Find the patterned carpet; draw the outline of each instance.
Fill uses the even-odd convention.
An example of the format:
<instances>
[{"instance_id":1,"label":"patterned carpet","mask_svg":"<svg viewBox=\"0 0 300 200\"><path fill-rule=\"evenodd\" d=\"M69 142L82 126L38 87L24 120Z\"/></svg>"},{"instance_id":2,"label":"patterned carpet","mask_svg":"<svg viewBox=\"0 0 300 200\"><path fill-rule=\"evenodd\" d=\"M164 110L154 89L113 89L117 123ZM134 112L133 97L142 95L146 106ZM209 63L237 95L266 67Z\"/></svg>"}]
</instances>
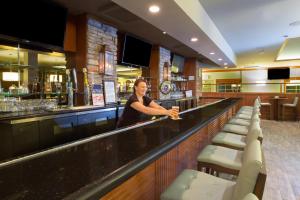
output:
<instances>
[{"instance_id":1,"label":"patterned carpet","mask_svg":"<svg viewBox=\"0 0 300 200\"><path fill-rule=\"evenodd\" d=\"M265 155L267 168L267 181L264 194L263 200L300 200L300 122L282 122L266 120L262 120L261 126L262 126L264 136L263 147Z\"/></svg>"}]
</instances>

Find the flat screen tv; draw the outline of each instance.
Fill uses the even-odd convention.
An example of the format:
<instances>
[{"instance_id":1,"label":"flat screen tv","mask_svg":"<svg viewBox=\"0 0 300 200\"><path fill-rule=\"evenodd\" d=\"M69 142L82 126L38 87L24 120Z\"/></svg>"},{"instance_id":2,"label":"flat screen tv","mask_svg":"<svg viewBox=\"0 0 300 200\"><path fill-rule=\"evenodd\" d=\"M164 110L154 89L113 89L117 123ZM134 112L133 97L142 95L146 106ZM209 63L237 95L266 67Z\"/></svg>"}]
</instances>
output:
<instances>
[{"instance_id":1,"label":"flat screen tv","mask_svg":"<svg viewBox=\"0 0 300 200\"><path fill-rule=\"evenodd\" d=\"M146 42L140 40L136 38L126 35L125 38L124 42L122 59L122 63L136 66L149 67L150 58L151 54L152 45Z\"/></svg>"},{"instance_id":2,"label":"flat screen tv","mask_svg":"<svg viewBox=\"0 0 300 200\"><path fill-rule=\"evenodd\" d=\"M268 78L269 80L278 79L289 79L290 77L290 68L269 68L268 71Z\"/></svg>"},{"instance_id":3,"label":"flat screen tv","mask_svg":"<svg viewBox=\"0 0 300 200\"><path fill-rule=\"evenodd\" d=\"M0 32L0 37L8 40L15 41L20 43L29 44L42 44L49 45L62 48L64 43L64 37L67 19L67 9L49 0L10 0L1 2L1 8L0 17L1 21Z\"/></svg>"},{"instance_id":4,"label":"flat screen tv","mask_svg":"<svg viewBox=\"0 0 300 200\"><path fill-rule=\"evenodd\" d=\"M178 72L183 72L184 65L185 59L184 57L176 54L172 54L171 57L171 65L176 67L178 70Z\"/></svg>"}]
</instances>

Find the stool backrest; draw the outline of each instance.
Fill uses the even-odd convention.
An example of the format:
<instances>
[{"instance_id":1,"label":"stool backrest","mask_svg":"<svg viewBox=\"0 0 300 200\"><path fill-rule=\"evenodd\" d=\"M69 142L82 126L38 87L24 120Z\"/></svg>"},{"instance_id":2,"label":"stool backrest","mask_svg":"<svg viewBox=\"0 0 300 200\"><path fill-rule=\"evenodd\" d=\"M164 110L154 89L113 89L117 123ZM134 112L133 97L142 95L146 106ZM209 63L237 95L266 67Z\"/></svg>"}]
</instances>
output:
<instances>
[{"instance_id":1,"label":"stool backrest","mask_svg":"<svg viewBox=\"0 0 300 200\"><path fill-rule=\"evenodd\" d=\"M295 105L296 107L299 100L299 97L297 95L294 99L293 103L294 107Z\"/></svg>"},{"instance_id":2,"label":"stool backrest","mask_svg":"<svg viewBox=\"0 0 300 200\"><path fill-rule=\"evenodd\" d=\"M247 134L245 140L246 138L246 143L248 144L250 142L254 140L257 140L260 134L261 136L262 132L260 125L260 122L256 120L253 120L253 118L249 127L249 130Z\"/></svg>"},{"instance_id":3,"label":"stool backrest","mask_svg":"<svg viewBox=\"0 0 300 200\"><path fill-rule=\"evenodd\" d=\"M245 196L242 200L258 200L258 199L254 194L250 193L249 194Z\"/></svg>"},{"instance_id":4,"label":"stool backrest","mask_svg":"<svg viewBox=\"0 0 300 200\"><path fill-rule=\"evenodd\" d=\"M254 106L255 107L260 107L260 103L258 99L255 99Z\"/></svg>"},{"instance_id":5,"label":"stool backrest","mask_svg":"<svg viewBox=\"0 0 300 200\"><path fill-rule=\"evenodd\" d=\"M233 194L233 200L239 200L243 199L243 197L249 193L253 192L257 179L257 178L262 166L262 153L260 143L258 140L255 140L249 143L245 148L243 155L243 162L242 167L239 173Z\"/></svg>"}]
</instances>

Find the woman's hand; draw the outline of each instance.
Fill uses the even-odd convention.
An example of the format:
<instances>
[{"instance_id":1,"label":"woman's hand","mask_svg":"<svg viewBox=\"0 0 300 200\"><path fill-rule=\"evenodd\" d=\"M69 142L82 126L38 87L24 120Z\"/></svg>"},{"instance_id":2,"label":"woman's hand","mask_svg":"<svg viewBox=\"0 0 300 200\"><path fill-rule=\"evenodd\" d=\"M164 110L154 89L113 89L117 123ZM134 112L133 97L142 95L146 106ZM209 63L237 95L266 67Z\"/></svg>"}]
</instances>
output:
<instances>
[{"instance_id":1,"label":"woman's hand","mask_svg":"<svg viewBox=\"0 0 300 200\"><path fill-rule=\"evenodd\" d=\"M168 109L170 110L166 110L166 115L171 117L172 118L177 118L179 113L177 109Z\"/></svg>"}]
</instances>

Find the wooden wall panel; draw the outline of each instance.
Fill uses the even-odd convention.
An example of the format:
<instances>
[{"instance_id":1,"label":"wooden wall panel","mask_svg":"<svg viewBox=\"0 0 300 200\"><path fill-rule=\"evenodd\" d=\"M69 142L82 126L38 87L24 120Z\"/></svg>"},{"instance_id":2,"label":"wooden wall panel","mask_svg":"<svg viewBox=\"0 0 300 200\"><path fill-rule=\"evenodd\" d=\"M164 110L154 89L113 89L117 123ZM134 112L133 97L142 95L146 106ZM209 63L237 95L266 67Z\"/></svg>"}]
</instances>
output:
<instances>
[{"instance_id":1,"label":"wooden wall panel","mask_svg":"<svg viewBox=\"0 0 300 200\"><path fill-rule=\"evenodd\" d=\"M154 78L152 79L151 80L151 98L155 99L159 99L159 77L160 73L159 68L159 63L160 55L159 46L156 46L156 45L152 47L151 55L150 60L150 65L149 63L150 69L150 77Z\"/></svg>"},{"instance_id":2,"label":"wooden wall panel","mask_svg":"<svg viewBox=\"0 0 300 200\"><path fill-rule=\"evenodd\" d=\"M64 51L71 52L76 52L76 21L74 16L68 16L66 27L65 33L64 46Z\"/></svg>"},{"instance_id":3,"label":"wooden wall panel","mask_svg":"<svg viewBox=\"0 0 300 200\"><path fill-rule=\"evenodd\" d=\"M158 200L160 195L175 179L179 173L178 172L178 152L177 147L175 147L156 161L155 162L155 199L157 199Z\"/></svg>"},{"instance_id":4,"label":"wooden wall panel","mask_svg":"<svg viewBox=\"0 0 300 200\"><path fill-rule=\"evenodd\" d=\"M219 120L217 117L216 119L209 123L208 126L208 138L210 142L211 140L218 132L220 130L219 125Z\"/></svg>"},{"instance_id":5,"label":"wooden wall panel","mask_svg":"<svg viewBox=\"0 0 300 200\"><path fill-rule=\"evenodd\" d=\"M155 195L155 163L152 163L147 167L134 176L129 179L122 184L121 187L118 187L113 190L100 199L102 200L142 200L140 199L147 200L153 200Z\"/></svg>"},{"instance_id":6,"label":"wooden wall panel","mask_svg":"<svg viewBox=\"0 0 300 200\"><path fill-rule=\"evenodd\" d=\"M227 122L228 120L227 116L227 112L223 113L219 118L219 130L221 130Z\"/></svg>"}]
</instances>

